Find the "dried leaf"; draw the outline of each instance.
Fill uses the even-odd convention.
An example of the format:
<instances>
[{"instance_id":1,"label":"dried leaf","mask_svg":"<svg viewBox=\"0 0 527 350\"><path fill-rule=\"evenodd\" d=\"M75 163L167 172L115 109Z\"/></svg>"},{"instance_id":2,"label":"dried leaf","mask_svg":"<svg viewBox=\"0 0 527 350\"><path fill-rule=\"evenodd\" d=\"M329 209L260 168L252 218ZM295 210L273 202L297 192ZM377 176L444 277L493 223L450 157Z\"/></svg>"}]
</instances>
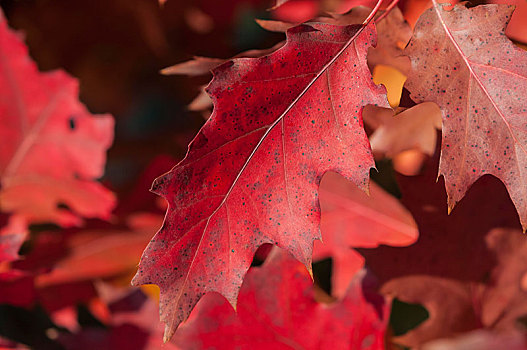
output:
<instances>
[{"instance_id":1,"label":"dried leaf","mask_svg":"<svg viewBox=\"0 0 527 350\"><path fill-rule=\"evenodd\" d=\"M527 109L524 99L527 89L527 53L514 45L504 34L505 27L513 11L512 7L501 5L486 5L469 8L458 5L448 12L436 3L433 8L424 13L419 20L413 37L406 51L412 61L412 68L406 86L415 102L433 101L441 107L443 119L443 138L439 174L445 177L449 211L464 196L468 188L479 178L485 174L492 174L504 182L519 214L524 230L527 226L527 122Z\"/></svg>"}]
</instances>

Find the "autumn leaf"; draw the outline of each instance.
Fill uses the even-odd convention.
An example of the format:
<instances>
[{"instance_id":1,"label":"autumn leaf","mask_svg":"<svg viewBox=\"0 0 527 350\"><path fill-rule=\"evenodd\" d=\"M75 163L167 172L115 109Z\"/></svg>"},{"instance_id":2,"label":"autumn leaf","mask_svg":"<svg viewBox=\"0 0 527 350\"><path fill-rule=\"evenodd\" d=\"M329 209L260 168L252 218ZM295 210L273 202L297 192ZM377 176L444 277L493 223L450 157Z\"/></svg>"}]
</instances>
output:
<instances>
[{"instance_id":1,"label":"autumn leaf","mask_svg":"<svg viewBox=\"0 0 527 350\"><path fill-rule=\"evenodd\" d=\"M520 231L508 229L495 229L484 235L489 250L493 252L497 261L488 279L480 282L475 282L452 279L428 275L414 275L394 279L383 286L381 292L409 303L420 303L429 311L429 318L421 324L404 335L394 338L394 342L407 346L418 347L431 340L450 337L471 330L482 328L498 333L519 330L517 326L527 312L527 289L524 285L525 273L527 266L527 260L524 255L527 250L527 242ZM477 258L476 254L470 254L471 258Z\"/></svg>"},{"instance_id":2,"label":"autumn leaf","mask_svg":"<svg viewBox=\"0 0 527 350\"><path fill-rule=\"evenodd\" d=\"M216 58L201 57L197 56L192 59L163 69L161 70L161 74L168 75L176 74L180 75L197 76L208 74L214 68L225 62L227 60Z\"/></svg>"},{"instance_id":3,"label":"autumn leaf","mask_svg":"<svg viewBox=\"0 0 527 350\"><path fill-rule=\"evenodd\" d=\"M419 240L409 247L395 247L383 246L373 249L357 249L366 258L366 264L379 280L381 285L395 278L414 275L428 275L465 281L483 281L495 264L494 255L486 243L485 236L491 229L498 227L520 228L517 214L504 186L499 180L490 176L484 176L470 188L465 198L451 214L447 214L446 196L443 178L437 180L437 170L438 156L437 154L425 164L423 173L417 176L397 176L397 181L402 195L401 200L403 204L410 212L416 221L419 231ZM490 196L492 201L484 200Z\"/></svg>"},{"instance_id":4,"label":"autumn leaf","mask_svg":"<svg viewBox=\"0 0 527 350\"><path fill-rule=\"evenodd\" d=\"M415 328L400 336L392 338L394 343L410 347L417 347L431 340L449 337L476 329L480 327L480 321L476 312L479 291L480 285L428 275L414 275L394 279L383 286L381 292L404 302L414 304L419 304L426 308L429 317Z\"/></svg>"},{"instance_id":5,"label":"autumn leaf","mask_svg":"<svg viewBox=\"0 0 527 350\"><path fill-rule=\"evenodd\" d=\"M407 75L410 68L410 63L408 57L404 56L403 50L409 41L412 35L412 29L405 20L399 8L395 7L383 18L377 22L378 38L378 43L376 47L369 50L368 57L368 62L371 68L378 65L387 65L397 69L402 74Z\"/></svg>"},{"instance_id":6,"label":"autumn leaf","mask_svg":"<svg viewBox=\"0 0 527 350\"><path fill-rule=\"evenodd\" d=\"M359 24L366 19L371 12L371 9L363 6L358 6L343 14L333 13L326 14L313 18L310 22L315 22L326 23L336 25L344 25ZM288 29L301 24L300 22L291 22L275 20L265 20L257 19L256 22L264 29L273 32L281 32L285 33ZM380 34L377 26L377 34L378 36L377 45L379 44Z\"/></svg>"},{"instance_id":7,"label":"autumn leaf","mask_svg":"<svg viewBox=\"0 0 527 350\"><path fill-rule=\"evenodd\" d=\"M374 0L325 0L287 0L287 3L277 8L271 13L273 18L280 21L301 23L309 20L317 16L325 14L340 14L348 12L350 9L362 6L373 8L378 2Z\"/></svg>"},{"instance_id":8,"label":"autumn leaf","mask_svg":"<svg viewBox=\"0 0 527 350\"><path fill-rule=\"evenodd\" d=\"M324 175L319 189L320 203L322 212L321 227L324 242L315 242L313 257L314 261L321 260L329 257L333 258L332 285L332 294L339 297L343 296L348 285L357 271L364 266L364 258L352 248L374 248L381 244L393 246L404 246L412 244L417 240L418 234L417 227L410 213L403 207L399 201L374 183L370 183L370 196L366 194L344 178L336 173L329 172Z\"/></svg>"},{"instance_id":9,"label":"autumn leaf","mask_svg":"<svg viewBox=\"0 0 527 350\"><path fill-rule=\"evenodd\" d=\"M114 277L120 274L129 273L136 267L137 260L152 235L159 226L162 220L160 216L147 213L134 213L128 219L130 228L121 230L103 230L87 229L75 234L66 241L67 256L55 263L51 272L47 274L42 274L37 277L36 282L39 287L85 280L92 280L100 278Z\"/></svg>"},{"instance_id":10,"label":"autumn leaf","mask_svg":"<svg viewBox=\"0 0 527 350\"><path fill-rule=\"evenodd\" d=\"M443 338L484 326L489 327L493 322L483 322L482 311L500 305L494 301L485 302L486 306L482 308L483 297L482 290L494 284L489 278L498 267L498 261L509 256L515 261L521 255L505 250L497 254L499 244L490 244L488 232L498 227L507 228L504 241L515 242L511 246L522 247L521 242L524 238L519 231L520 226L517 214L504 186L497 178L484 176L470 188L465 198L449 216L446 211L446 196L442 177L436 183L438 154L427 162L424 173L418 176L398 176L397 180L402 194L402 201L416 220L419 230L419 240L411 246L398 248L382 246L374 249L356 249L364 256L366 265L378 279L383 293L405 302L422 304L429 312L430 318L407 333L393 340L407 346L417 346L433 339ZM518 305L507 310L522 310ZM489 195L493 201L485 200Z\"/></svg>"},{"instance_id":11,"label":"autumn leaf","mask_svg":"<svg viewBox=\"0 0 527 350\"><path fill-rule=\"evenodd\" d=\"M377 33L378 38L376 46L369 49L368 56L368 63L371 68L379 64L388 65L395 68L403 74L407 74L410 67L410 63L408 57L404 56L403 49L409 41L412 35L412 31L399 9L395 7L383 18L376 23ZM313 19L312 21L340 25L360 24L369 15L371 9L364 6L355 7L343 14L331 13ZM256 21L262 28L272 32L284 32L288 29L299 24L275 20L265 20L257 19ZM383 13L379 12L379 17Z\"/></svg>"},{"instance_id":12,"label":"autumn leaf","mask_svg":"<svg viewBox=\"0 0 527 350\"><path fill-rule=\"evenodd\" d=\"M388 157L392 157L404 151L412 149L418 149L430 156L434 154L436 147L437 130L441 128L441 112L435 103L425 102L404 110L388 119L384 119L382 123L374 132L370 137L370 141L373 152L383 154Z\"/></svg>"},{"instance_id":13,"label":"autumn leaf","mask_svg":"<svg viewBox=\"0 0 527 350\"><path fill-rule=\"evenodd\" d=\"M2 142L0 153L0 177L1 181L0 200L2 211L12 213L31 222L51 222L64 226L79 225L82 217L108 218L115 201L113 194L95 180L103 175L105 154L113 139L113 118L109 115L92 116L78 100L78 82L62 71L40 73L35 63L29 58L27 49L17 34L9 30L5 18L0 13L0 124L0 138Z\"/></svg>"},{"instance_id":14,"label":"autumn leaf","mask_svg":"<svg viewBox=\"0 0 527 350\"><path fill-rule=\"evenodd\" d=\"M486 174L492 174L504 182L519 214L524 230L527 226L527 111L524 97L527 90L527 53L514 45L503 33L513 11L512 7L497 5L484 5L468 9L459 4L450 11L443 10L441 5L434 2L433 8L424 13L416 26L414 35L405 52L412 59L412 68L406 86L415 102L432 101L439 105L442 111L443 123L442 149L439 173L445 177L449 211L463 198L467 190L477 179Z\"/></svg>"},{"instance_id":15,"label":"autumn leaf","mask_svg":"<svg viewBox=\"0 0 527 350\"><path fill-rule=\"evenodd\" d=\"M517 328L518 322L522 320L527 314L527 241L524 236L519 230L501 229L495 229L487 234L486 239L487 244L494 253L496 257L497 263L492 272L490 277L490 281L482 297L482 305L481 312L482 324L488 327L503 331Z\"/></svg>"},{"instance_id":16,"label":"autumn leaf","mask_svg":"<svg viewBox=\"0 0 527 350\"><path fill-rule=\"evenodd\" d=\"M305 267L282 250L275 247L262 267L250 270L243 284L238 302L237 313L232 309L228 302L216 294L207 295L198 306L189 319L176 334L174 341L179 347L187 349L207 349L213 347L219 349L241 348L246 349L332 349L336 347L346 349L383 349L390 303L372 292L373 285L363 269L352 281L343 299L330 305L320 304L315 301L313 284Z\"/></svg>"},{"instance_id":17,"label":"autumn leaf","mask_svg":"<svg viewBox=\"0 0 527 350\"><path fill-rule=\"evenodd\" d=\"M288 250L310 269L313 241L320 238L319 227L320 213L317 190L322 175L329 170L339 172L362 189L367 190L369 171L373 166L371 151L362 125L361 110L367 104L387 105L384 89L373 84L366 63L366 52L375 41L374 27L350 26L345 27L314 23L295 27L288 31L286 45L270 55L255 59L247 58L234 59L216 69L208 91L215 103L214 113L191 143L186 158L169 172L154 182L153 191L167 199L169 207L163 226L144 252L134 284L156 283L161 289L161 312L168 340L204 293L212 291L220 292L234 306L238 291L256 249L264 243L273 243Z\"/></svg>"}]
</instances>

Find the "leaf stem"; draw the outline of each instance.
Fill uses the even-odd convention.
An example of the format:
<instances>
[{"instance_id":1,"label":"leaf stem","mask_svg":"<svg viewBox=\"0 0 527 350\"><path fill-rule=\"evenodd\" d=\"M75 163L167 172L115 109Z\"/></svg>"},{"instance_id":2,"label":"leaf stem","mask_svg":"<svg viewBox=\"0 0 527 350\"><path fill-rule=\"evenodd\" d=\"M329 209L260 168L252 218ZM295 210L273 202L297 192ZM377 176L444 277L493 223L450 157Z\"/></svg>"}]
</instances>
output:
<instances>
[{"instance_id":1,"label":"leaf stem","mask_svg":"<svg viewBox=\"0 0 527 350\"><path fill-rule=\"evenodd\" d=\"M363 26L367 26L377 13L384 0L378 0L377 3L370 13L368 17L364 20L362 24ZM390 6L396 6L391 4L390 4L387 9L387 12L389 7L391 10ZM400 0L395 0L391 3L395 2L395 4ZM379 17L380 18L382 18L384 14Z\"/></svg>"}]
</instances>

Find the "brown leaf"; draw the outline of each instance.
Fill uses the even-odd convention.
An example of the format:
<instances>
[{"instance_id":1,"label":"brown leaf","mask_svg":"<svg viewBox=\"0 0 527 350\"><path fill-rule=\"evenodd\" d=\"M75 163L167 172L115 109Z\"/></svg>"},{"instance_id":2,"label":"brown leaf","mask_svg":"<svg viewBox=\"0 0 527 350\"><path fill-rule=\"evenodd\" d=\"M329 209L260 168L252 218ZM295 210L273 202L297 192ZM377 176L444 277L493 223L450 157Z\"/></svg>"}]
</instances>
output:
<instances>
[{"instance_id":1,"label":"brown leaf","mask_svg":"<svg viewBox=\"0 0 527 350\"><path fill-rule=\"evenodd\" d=\"M486 174L492 174L504 182L519 214L523 227L527 229L527 123L527 109L524 98L527 92L527 53L514 45L503 33L514 8L502 5L483 5L468 9L462 5L457 5L449 12L435 2L433 7L422 15L416 27L414 35L405 52L412 59L412 70L405 85L416 102L433 101L441 107L443 119L443 138L439 174L445 177L449 211L462 199L468 189L477 179Z\"/></svg>"},{"instance_id":2,"label":"brown leaf","mask_svg":"<svg viewBox=\"0 0 527 350\"><path fill-rule=\"evenodd\" d=\"M417 347L427 341L439 338L450 337L456 334L479 328L479 321L473 307L474 296L479 292L478 287L464 282L424 275L415 275L393 279L384 285L381 290L382 294L396 298L407 303L422 304L427 310L430 317L417 327L400 336L393 339L394 342L411 347Z\"/></svg>"}]
</instances>

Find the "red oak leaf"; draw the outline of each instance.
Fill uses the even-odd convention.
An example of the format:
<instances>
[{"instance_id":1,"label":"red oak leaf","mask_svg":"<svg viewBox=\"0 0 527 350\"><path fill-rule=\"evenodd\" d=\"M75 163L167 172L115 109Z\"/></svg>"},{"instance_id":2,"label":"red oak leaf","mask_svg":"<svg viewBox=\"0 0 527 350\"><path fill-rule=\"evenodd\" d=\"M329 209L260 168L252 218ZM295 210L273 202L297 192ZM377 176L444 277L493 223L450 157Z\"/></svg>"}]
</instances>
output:
<instances>
[{"instance_id":1,"label":"red oak leaf","mask_svg":"<svg viewBox=\"0 0 527 350\"><path fill-rule=\"evenodd\" d=\"M411 215L400 203L397 199L387 193L374 183L370 183L370 197L337 173L328 172L324 175L320 187L320 203L322 212L321 227L324 242L316 242L313 255L313 260L320 260L329 257L333 258L332 287L332 293L337 296L342 296L355 273L363 267L364 259L351 247L373 248L381 244L396 246L410 245L416 241L418 236L416 225Z\"/></svg>"},{"instance_id":2,"label":"red oak leaf","mask_svg":"<svg viewBox=\"0 0 527 350\"><path fill-rule=\"evenodd\" d=\"M527 92L527 53L514 45L503 33L514 8L502 5L484 5L468 9L460 4L448 12L435 2L433 8L423 14L417 24L414 36L406 50L412 61L412 68L406 86L415 102L430 101L436 102L442 110L443 124L443 138L439 174L444 176L448 198L449 211L463 197L469 187L484 174L492 174L504 182L519 214L524 230L527 226L527 111L524 98Z\"/></svg>"},{"instance_id":3,"label":"red oak leaf","mask_svg":"<svg viewBox=\"0 0 527 350\"><path fill-rule=\"evenodd\" d=\"M66 226L79 224L82 217L94 217L107 218L114 204L114 195L94 180L102 175L105 161L105 153L113 138L113 118L109 115L93 117L78 100L78 82L61 71L40 73L36 65L28 56L27 48L17 34L9 30L5 19L0 12L0 125L0 137L2 144L0 151L0 175L1 185L0 196L1 210L21 216L32 222L51 222ZM65 204L70 211L60 206Z\"/></svg>"},{"instance_id":4,"label":"red oak leaf","mask_svg":"<svg viewBox=\"0 0 527 350\"><path fill-rule=\"evenodd\" d=\"M307 270L288 254L275 247L263 266L249 271L240 293L237 312L232 309L228 302L217 294L208 295L201 301L187 323L183 325L176 335L174 340L177 345L186 349L230 349L234 348L248 349L384 349L384 338L391 304L367 289L373 287L363 271L357 275L350 285L343 299L331 305L320 304L315 301L313 285Z\"/></svg>"},{"instance_id":5,"label":"red oak leaf","mask_svg":"<svg viewBox=\"0 0 527 350\"><path fill-rule=\"evenodd\" d=\"M208 90L215 104L214 113L191 143L186 158L166 174L154 182L153 191L166 198L169 206L163 226L144 252L134 284L155 283L161 288L160 307L162 320L166 325L166 338L170 338L179 324L186 319L194 306L205 292L215 291L225 296L233 306L244 276L258 247L265 243L273 243L288 250L310 269L313 241L320 238L319 224L320 214L317 191L321 177L327 171L339 172L362 189L367 190L370 169L374 165L368 141L362 125L362 107L368 104L387 105L384 87L374 85L366 63L367 50L376 40L373 26L337 26L319 23L294 27L288 31L286 45L270 55L259 58L237 58L217 68Z\"/></svg>"}]
</instances>

